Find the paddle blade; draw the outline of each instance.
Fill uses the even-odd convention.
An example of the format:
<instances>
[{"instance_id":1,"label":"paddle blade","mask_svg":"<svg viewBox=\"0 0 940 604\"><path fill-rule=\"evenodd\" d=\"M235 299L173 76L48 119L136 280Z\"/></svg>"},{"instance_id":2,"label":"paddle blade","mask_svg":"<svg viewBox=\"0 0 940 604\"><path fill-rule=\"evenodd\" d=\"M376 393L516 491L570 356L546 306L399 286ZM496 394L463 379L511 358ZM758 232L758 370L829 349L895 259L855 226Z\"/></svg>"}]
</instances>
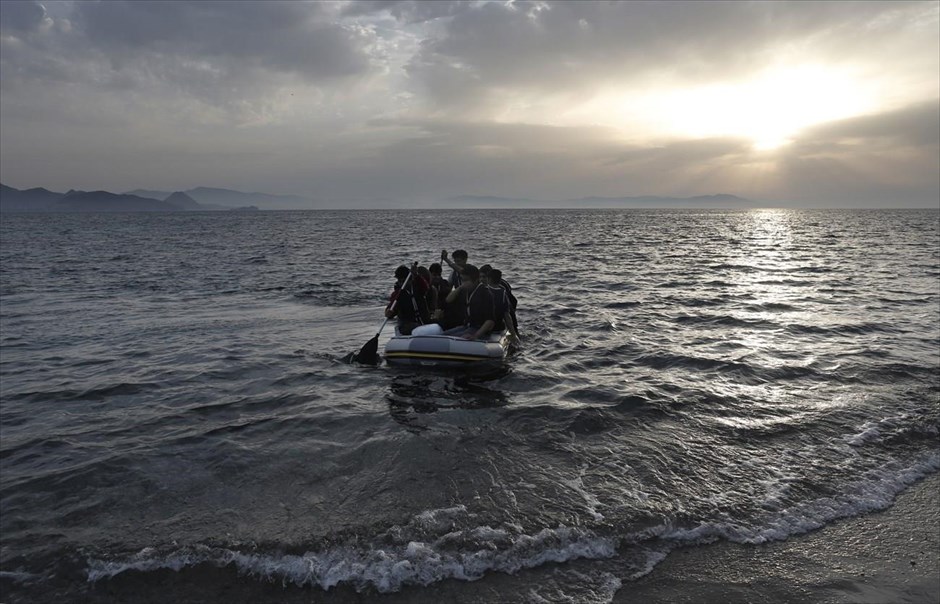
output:
<instances>
[{"instance_id":1,"label":"paddle blade","mask_svg":"<svg viewBox=\"0 0 940 604\"><path fill-rule=\"evenodd\" d=\"M378 353L378 344L379 334L377 334L365 344L355 356L354 360L362 364L377 365L379 360Z\"/></svg>"}]
</instances>

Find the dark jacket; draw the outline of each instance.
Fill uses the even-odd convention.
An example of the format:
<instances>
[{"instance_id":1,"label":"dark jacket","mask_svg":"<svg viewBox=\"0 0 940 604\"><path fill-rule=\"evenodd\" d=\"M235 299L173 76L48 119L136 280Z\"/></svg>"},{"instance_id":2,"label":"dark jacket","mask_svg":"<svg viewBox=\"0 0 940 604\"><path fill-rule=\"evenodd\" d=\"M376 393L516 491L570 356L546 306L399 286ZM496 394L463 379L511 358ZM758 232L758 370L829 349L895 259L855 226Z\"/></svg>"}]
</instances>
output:
<instances>
[{"instance_id":1,"label":"dark jacket","mask_svg":"<svg viewBox=\"0 0 940 604\"><path fill-rule=\"evenodd\" d=\"M425 279L419 275L413 274L405 288L401 288L400 284L396 284L395 289L390 299L389 307L392 302L396 302L395 310L400 330L404 334L408 335L415 326L426 324L430 322L430 313L427 302L427 294L430 286Z\"/></svg>"},{"instance_id":2,"label":"dark jacket","mask_svg":"<svg viewBox=\"0 0 940 604\"><path fill-rule=\"evenodd\" d=\"M489 287L480 283L475 289L470 292L462 291L457 301L460 307L465 309L465 316L464 325L474 328L480 328L487 320L497 320L493 298Z\"/></svg>"},{"instance_id":3,"label":"dark jacket","mask_svg":"<svg viewBox=\"0 0 940 604\"><path fill-rule=\"evenodd\" d=\"M500 287L488 286L488 289L493 299L493 303L495 316L495 324L494 331L500 332L507 328L504 321L505 313L510 310L510 303L507 292L504 288Z\"/></svg>"}]
</instances>

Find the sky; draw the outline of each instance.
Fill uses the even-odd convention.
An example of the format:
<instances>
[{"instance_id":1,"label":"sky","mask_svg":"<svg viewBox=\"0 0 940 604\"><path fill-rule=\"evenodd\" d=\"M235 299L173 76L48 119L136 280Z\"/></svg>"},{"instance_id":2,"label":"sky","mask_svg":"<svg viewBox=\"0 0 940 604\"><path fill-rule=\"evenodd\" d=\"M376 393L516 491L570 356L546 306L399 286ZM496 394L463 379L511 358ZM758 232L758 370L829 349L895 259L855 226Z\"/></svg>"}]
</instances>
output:
<instances>
[{"instance_id":1,"label":"sky","mask_svg":"<svg viewBox=\"0 0 940 604\"><path fill-rule=\"evenodd\" d=\"M550 200L651 195L679 197L726 193L774 204L819 207L940 207L940 2L371 2L37 2L4 0L0 5L0 182L12 187L124 191L139 188L175 191L201 186L297 195L352 204L400 206L471 195Z\"/></svg>"}]
</instances>

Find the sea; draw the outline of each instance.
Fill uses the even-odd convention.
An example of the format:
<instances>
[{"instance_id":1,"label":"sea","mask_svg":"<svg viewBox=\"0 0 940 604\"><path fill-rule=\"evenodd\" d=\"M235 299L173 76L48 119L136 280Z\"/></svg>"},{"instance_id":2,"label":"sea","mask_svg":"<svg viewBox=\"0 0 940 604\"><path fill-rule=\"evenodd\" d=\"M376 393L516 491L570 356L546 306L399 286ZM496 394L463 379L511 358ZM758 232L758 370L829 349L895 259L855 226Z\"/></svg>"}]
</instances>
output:
<instances>
[{"instance_id":1,"label":"sea","mask_svg":"<svg viewBox=\"0 0 940 604\"><path fill-rule=\"evenodd\" d=\"M676 551L724 541L748 545L791 539L844 519L891 507L897 495L940 469L940 211L928 210L410 210L97 214L3 214L0 224L0 582L3 602L609 602L624 599L638 580ZM520 344L503 365L475 371L363 366L345 360L379 331L397 265L438 261L441 251L463 248L472 264L499 267L519 301ZM393 328L382 330L380 353Z\"/></svg>"}]
</instances>

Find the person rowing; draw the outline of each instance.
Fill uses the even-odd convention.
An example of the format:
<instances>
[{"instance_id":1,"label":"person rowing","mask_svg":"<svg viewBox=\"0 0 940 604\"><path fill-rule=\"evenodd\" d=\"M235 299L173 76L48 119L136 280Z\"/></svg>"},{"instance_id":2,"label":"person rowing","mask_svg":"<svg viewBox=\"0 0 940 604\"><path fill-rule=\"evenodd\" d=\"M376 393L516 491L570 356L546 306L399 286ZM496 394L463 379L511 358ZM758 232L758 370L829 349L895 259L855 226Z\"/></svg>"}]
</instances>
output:
<instances>
[{"instance_id":1,"label":"person rowing","mask_svg":"<svg viewBox=\"0 0 940 604\"><path fill-rule=\"evenodd\" d=\"M518 302L516 297L512 294L512 288L508 282L503 278L502 273L499 269L493 269L488 263L480 267L481 274L490 287L497 287L504 290L506 299L508 303L509 313L512 319L511 323L514 335L518 337L518 322L516 316L516 311Z\"/></svg>"},{"instance_id":2,"label":"person rowing","mask_svg":"<svg viewBox=\"0 0 940 604\"><path fill-rule=\"evenodd\" d=\"M492 294L487 286L481 281L479 269L473 265L467 264L462 267L461 278L461 285L451 291L446 300L447 304L453 304L464 310L465 319L463 325L444 331L444 335L459 336L465 339L486 339L496 324L495 307Z\"/></svg>"},{"instance_id":3,"label":"person rowing","mask_svg":"<svg viewBox=\"0 0 940 604\"><path fill-rule=\"evenodd\" d=\"M417 270L417 262L410 269L402 264L395 270L396 283L385 311L386 318L398 317L398 331L403 335L410 335L415 328L430 322L430 315L427 302L427 296L429 285L427 281Z\"/></svg>"},{"instance_id":4,"label":"person rowing","mask_svg":"<svg viewBox=\"0 0 940 604\"><path fill-rule=\"evenodd\" d=\"M485 280L492 296L493 295L496 320L495 330L499 332L507 329L514 338L518 341L518 334L515 320L513 302L515 300L502 284L502 272L498 269L492 269L485 275Z\"/></svg>"}]
</instances>

